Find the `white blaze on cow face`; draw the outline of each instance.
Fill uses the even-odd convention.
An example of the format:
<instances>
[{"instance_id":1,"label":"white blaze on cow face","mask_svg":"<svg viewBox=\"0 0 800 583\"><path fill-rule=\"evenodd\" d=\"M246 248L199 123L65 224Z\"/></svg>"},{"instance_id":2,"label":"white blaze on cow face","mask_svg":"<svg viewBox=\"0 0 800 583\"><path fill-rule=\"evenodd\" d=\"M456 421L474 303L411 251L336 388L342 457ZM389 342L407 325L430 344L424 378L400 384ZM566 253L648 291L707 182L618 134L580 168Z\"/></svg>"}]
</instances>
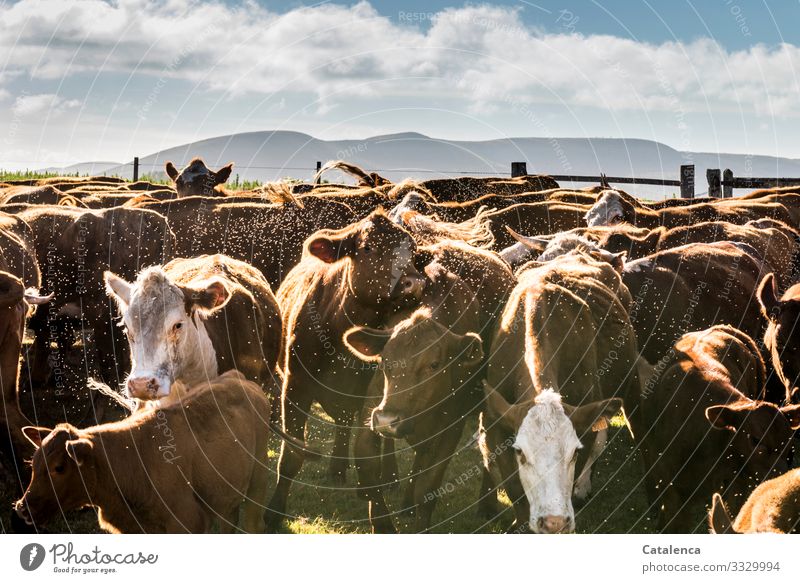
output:
<instances>
[{"instance_id":1,"label":"white blaze on cow face","mask_svg":"<svg viewBox=\"0 0 800 583\"><path fill-rule=\"evenodd\" d=\"M222 308L230 295L221 279L213 279L191 288L179 286L171 282L158 266L141 272L134 283L129 283L109 272L105 274L107 290L118 302L131 351L132 368L125 387L128 396L146 400L167 397L174 381L181 381L188 386L218 375L216 353L206 329L204 319L212 312Z\"/></svg>"},{"instance_id":2,"label":"white blaze on cow face","mask_svg":"<svg viewBox=\"0 0 800 583\"><path fill-rule=\"evenodd\" d=\"M577 453L582 446L571 421L563 408L560 395L552 390L545 390L537 396L534 403L521 423L513 446L519 469L519 476L530 507L529 528L536 533L572 532L576 523L571 499Z\"/></svg>"},{"instance_id":3,"label":"white blaze on cow face","mask_svg":"<svg viewBox=\"0 0 800 583\"><path fill-rule=\"evenodd\" d=\"M596 203L591 207L584 217L588 226L592 227L603 226L612 226L624 222L624 210L621 196L618 191L610 190L606 190L598 199Z\"/></svg>"}]
</instances>

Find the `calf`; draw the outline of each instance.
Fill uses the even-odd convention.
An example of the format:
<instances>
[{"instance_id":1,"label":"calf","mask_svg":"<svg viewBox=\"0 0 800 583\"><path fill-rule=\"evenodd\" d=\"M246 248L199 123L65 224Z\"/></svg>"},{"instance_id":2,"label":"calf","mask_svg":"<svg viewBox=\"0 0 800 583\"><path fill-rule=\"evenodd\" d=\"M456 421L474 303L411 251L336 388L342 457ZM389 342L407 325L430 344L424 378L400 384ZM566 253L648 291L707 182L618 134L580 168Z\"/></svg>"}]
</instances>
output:
<instances>
[{"instance_id":1,"label":"calf","mask_svg":"<svg viewBox=\"0 0 800 583\"><path fill-rule=\"evenodd\" d=\"M181 402L162 408L146 409L122 421L83 429L64 423L53 428L25 427L24 434L35 446L31 482L22 498L15 503L16 513L29 524L40 527L62 512L89 506L97 508L100 528L110 533L207 533L216 518L221 532L232 532L235 528L254 533L263 531L263 509L269 476L263 455L267 447L270 410L268 400L259 387L234 370L219 377L190 389Z\"/></svg>"},{"instance_id":2,"label":"calf","mask_svg":"<svg viewBox=\"0 0 800 583\"><path fill-rule=\"evenodd\" d=\"M793 434L800 425L800 406L779 406L762 400L765 371L758 349L752 339L742 332L730 326L715 326L709 329L684 335L654 368L650 377L644 382L641 403L643 430L641 437L642 456L645 467L645 484L652 507L658 511L658 529L671 532L694 532L702 522L702 512L696 512L696 503L707 501L714 492L722 491L738 508L754 485L788 470L793 456Z\"/></svg>"},{"instance_id":3,"label":"calf","mask_svg":"<svg viewBox=\"0 0 800 583\"><path fill-rule=\"evenodd\" d=\"M215 255L184 259L176 259L161 267L151 267L140 272L133 284L110 272L105 273L107 291L116 301L121 313L132 356L132 367L125 386L128 396L149 401L166 397L177 380L190 386L231 369L237 369L249 380L258 383L270 392L276 393L278 384L274 376L281 342L281 316L277 302L267 282L259 271L247 264L222 255Z\"/></svg>"},{"instance_id":4,"label":"calf","mask_svg":"<svg viewBox=\"0 0 800 583\"><path fill-rule=\"evenodd\" d=\"M225 195L216 188L228 181L232 172L233 164L231 163L215 172L209 169L201 158L193 158L190 163L179 172L171 161L165 164L165 170L170 179L174 182L178 197L199 196L222 196Z\"/></svg>"},{"instance_id":5,"label":"calf","mask_svg":"<svg viewBox=\"0 0 800 583\"><path fill-rule=\"evenodd\" d=\"M406 492L403 508L416 508L416 530L427 531L437 498L433 493L437 490L461 435L466 418L479 410L482 399L479 381L483 373L483 345L491 340L496 320L514 283L510 270L490 252L452 241L443 241L421 250L434 258L425 268L426 281L419 308L411 314L403 312L388 321L385 330L355 326L344 335L344 342L357 357L376 366L380 397L365 406L363 419L375 432L389 439L407 439L415 453L415 475ZM373 529L390 533L393 528L380 486L392 478L385 474L377 481L381 469L377 464L378 443L374 433L359 429L356 440L356 459L360 493L369 500ZM496 512L488 497L483 497L479 508L485 513ZM494 490L485 478L484 489Z\"/></svg>"},{"instance_id":6,"label":"calf","mask_svg":"<svg viewBox=\"0 0 800 583\"><path fill-rule=\"evenodd\" d=\"M714 493L709 519L710 530L713 534L768 533L800 534L800 469L796 469L761 484L752 492L734 520L731 516L722 498L718 493Z\"/></svg>"}]
</instances>

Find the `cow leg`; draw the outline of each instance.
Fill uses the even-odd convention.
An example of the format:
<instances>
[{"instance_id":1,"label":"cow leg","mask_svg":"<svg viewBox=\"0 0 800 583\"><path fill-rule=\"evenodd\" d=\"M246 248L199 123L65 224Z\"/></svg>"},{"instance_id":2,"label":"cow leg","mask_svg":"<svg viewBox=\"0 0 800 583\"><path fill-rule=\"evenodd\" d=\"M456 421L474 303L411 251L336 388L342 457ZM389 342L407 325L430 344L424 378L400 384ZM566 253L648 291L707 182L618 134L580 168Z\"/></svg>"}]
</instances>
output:
<instances>
[{"instance_id":1,"label":"cow leg","mask_svg":"<svg viewBox=\"0 0 800 583\"><path fill-rule=\"evenodd\" d=\"M603 429L597 433L587 460L580 472L578 477L575 481L573 489L573 498L577 504L584 504L590 496L592 491L591 477L594 462L599 458L602 453L607 441L608 429Z\"/></svg>"},{"instance_id":2,"label":"cow leg","mask_svg":"<svg viewBox=\"0 0 800 583\"><path fill-rule=\"evenodd\" d=\"M247 490L245 499L242 505L239 523L240 529L247 533L263 533L265 528L264 519L264 503L266 502L269 479L269 472L266 466L262 460L256 458L254 465L252 476Z\"/></svg>"},{"instance_id":3,"label":"cow leg","mask_svg":"<svg viewBox=\"0 0 800 583\"><path fill-rule=\"evenodd\" d=\"M395 533L396 531L391 517L391 513L383 493L383 479L377 479L381 474L381 462L380 458L381 446L381 438L365 426L357 426L354 431L354 461L357 473L357 494L368 501L369 517L373 533Z\"/></svg>"},{"instance_id":4,"label":"cow leg","mask_svg":"<svg viewBox=\"0 0 800 583\"><path fill-rule=\"evenodd\" d=\"M482 480L480 490L480 496L478 504L478 515L486 519L491 520L497 517L502 512L501 507L497 498L497 488L491 474L486 468L482 466Z\"/></svg>"},{"instance_id":5,"label":"cow leg","mask_svg":"<svg viewBox=\"0 0 800 583\"><path fill-rule=\"evenodd\" d=\"M352 413L343 412L335 416L336 425L333 450L331 456L328 471L328 477L334 484L345 484L347 470L350 464L349 447L352 421L353 417Z\"/></svg>"},{"instance_id":6,"label":"cow leg","mask_svg":"<svg viewBox=\"0 0 800 583\"><path fill-rule=\"evenodd\" d=\"M286 507L289 490L292 482L301 469L304 461L304 452L296 447L284 441L281 446L281 452L278 465L278 479L275 491L269 503L264 516L268 531L275 531L280 523L286 516ZM308 418L311 406L311 401L307 391L300 390L292 391L287 387L283 392L282 405L283 430L300 441L304 441L305 425Z\"/></svg>"},{"instance_id":7,"label":"cow leg","mask_svg":"<svg viewBox=\"0 0 800 583\"><path fill-rule=\"evenodd\" d=\"M416 530L421 533L428 531L437 499L437 492L441 485L448 465L454 454L463 431L464 421L456 423L432 443L415 456L420 459L420 467L424 469L415 480L414 495L414 500L416 508Z\"/></svg>"},{"instance_id":8,"label":"cow leg","mask_svg":"<svg viewBox=\"0 0 800 583\"><path fill-rule=\"evenodd\" d=\"M393 439L380 439L383 447L382 454L381 481L384 487L390 487L395 488L398 484L399 476L399 472L395 450L395 443Z\"/></svg>"}]
</instances>

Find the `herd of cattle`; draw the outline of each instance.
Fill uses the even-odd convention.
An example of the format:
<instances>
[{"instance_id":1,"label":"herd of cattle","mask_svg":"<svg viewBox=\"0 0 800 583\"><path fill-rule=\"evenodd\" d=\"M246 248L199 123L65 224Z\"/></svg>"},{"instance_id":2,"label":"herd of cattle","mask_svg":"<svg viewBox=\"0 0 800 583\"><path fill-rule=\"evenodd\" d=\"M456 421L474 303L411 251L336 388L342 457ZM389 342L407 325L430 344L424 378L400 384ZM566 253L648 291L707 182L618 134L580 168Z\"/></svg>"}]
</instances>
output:
<instances>
[{"instance_id":1,"label":"herd of cattle","mask_svg":"<svg viewBox=\"0 0 800 583\"><path fill-rule=\"evenodd\" d=\"M496 516L501 488L514 506L513 532L564 533L576 530L574 506L592 495L592 471L613 426L628 425L641 463L648 500L664 532L694 532L708 521L715 532L795 532L800 522L800 474L793 466L795 432L800 426L800 265L800 189L761 190L736 199L642 201L608 185L580 190L563 189L546 175L503 179L460 178L394 183L341 162L326 164L357 176L358 185L276 182L250 192L229 192L224 186L232 167L213 172L198 158L181 171L166 164L175 188L111 178L58 178L0 184L0 366L4 479L20 488L14 516L18 527L39 528L66 510L93 505L102 528L112 532L274 531L287 516L287 498L305 459L321 456L305 429L317 405L336 423L329 479L341 482L352 462L357 472L357 491L375 533L396 531L385 490L399 479L394 440L405 440L415 455L403 506L414 508L415 530L428 531L445 474L469 419L480 418L477 440L485 463L478 510ZM77 428L57 414L37 414L35 426L19 405L22 379L41 397L61 383L63 357L77 342L96 381L82 389L93 404L93 422ZM281 437L277 484L264 462L270 435Z\"/></svg>"}]
</instances>

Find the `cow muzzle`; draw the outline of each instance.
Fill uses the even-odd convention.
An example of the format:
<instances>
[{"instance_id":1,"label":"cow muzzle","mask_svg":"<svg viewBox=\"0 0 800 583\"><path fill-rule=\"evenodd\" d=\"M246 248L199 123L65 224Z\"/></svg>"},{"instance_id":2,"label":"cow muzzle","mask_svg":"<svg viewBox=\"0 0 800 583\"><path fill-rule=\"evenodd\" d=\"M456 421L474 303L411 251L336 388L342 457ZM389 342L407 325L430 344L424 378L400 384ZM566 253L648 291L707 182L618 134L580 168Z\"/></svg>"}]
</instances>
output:
<instances>
[{"instance_id":1,"label":"cow muzzle","mask_svg":"<svg viewBox=\"0 0 800 583\"><path fill-rule=\"evenodd\" d=\"M413 423L404 419L401 415L381 409L375 409L372 414L371 421L371 426L374 431L385 437L396 439L401 439L410 433L413 428Z\"/></svg>"},{"instance_id":2,"label":"cow muzzle","mask_svg":"<svg viewBox=\"0 0 800 583\"><path fill-rule=\"evenodd\" d=\"M421 275L417 273L403 275L398 281L393 292L393 299L398 300L402 303L413 303L417 302L421 299L425 286L425 278Z\"/></svg>"},{"instance_id":3,"label":"cow muzzle","mask_svg":"<svg viewBox=\"0 0 800 583\"><path fill-rule=\"evenodd\" d=\"M168 392L161 394L161 383L154 377L141 377L133 378L128 379L126 386L129 396L135 398L145 400L151 400L166 396Z\"/></svg>"},{"instance_id":4,"label":"cow muzzle","mask_svg":"<svg viewBox=\"0 0 800 583\"><path fill-rule=\"evenodd\" d=\"M566 534L574 532L574 524L572 518L565 516L549 515L540 517L534 521L531 521L531 528L535 533L544 534Z\"/></svg>"},{"instance_id":5,"label":"cow muzzle","mask_svg":"<svg viewBox=\"0 0 800 583\"><path fill-rule=\"evenodd\" d=\"M32 526L34 523L24 499L19 499L14 504L14 509L18 517L28 526Z\"/></svg>"}]
</instances>

